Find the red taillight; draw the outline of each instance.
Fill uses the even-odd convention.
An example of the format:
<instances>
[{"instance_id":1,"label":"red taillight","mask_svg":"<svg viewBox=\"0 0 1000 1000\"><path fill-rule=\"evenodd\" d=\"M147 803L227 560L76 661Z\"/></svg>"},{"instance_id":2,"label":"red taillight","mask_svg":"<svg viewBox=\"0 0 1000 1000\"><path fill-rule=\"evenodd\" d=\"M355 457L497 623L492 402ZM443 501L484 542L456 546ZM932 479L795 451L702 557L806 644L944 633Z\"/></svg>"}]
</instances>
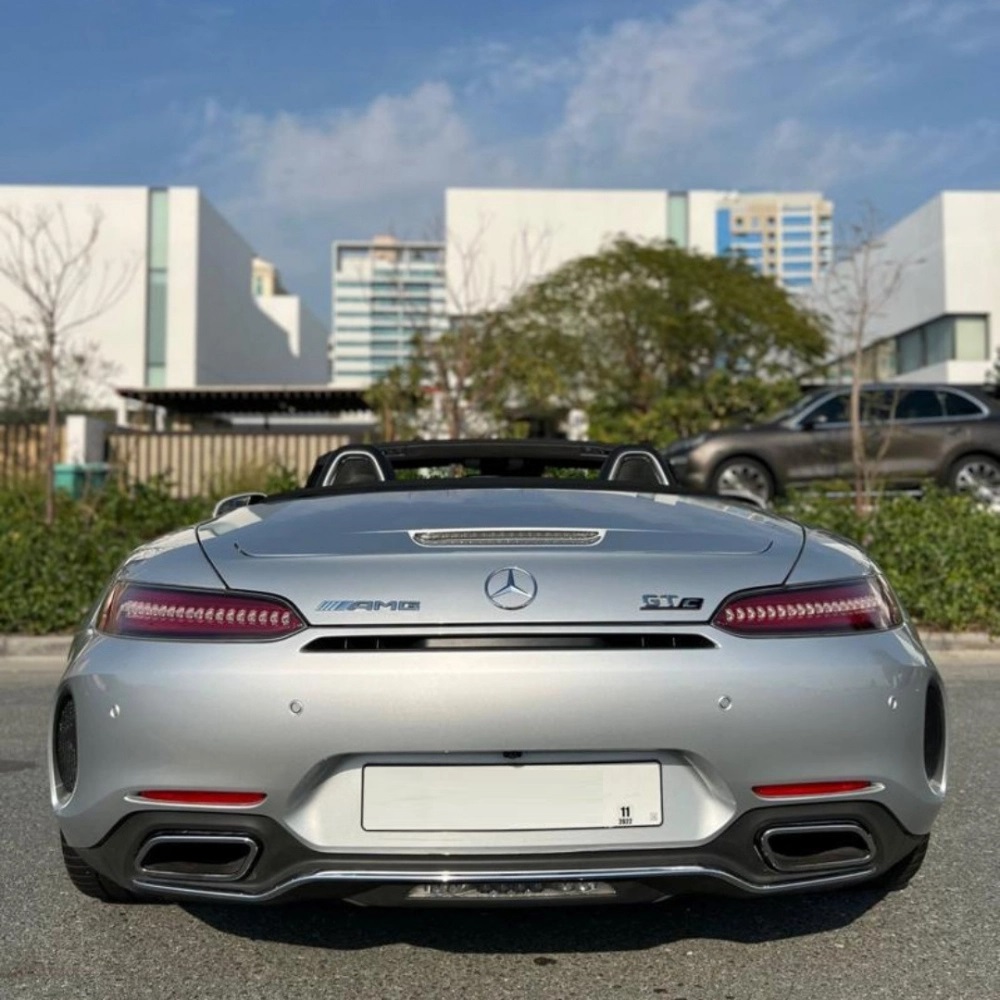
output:
<instances>
[{"instance_id":1,"label":"red taillight","mask_svg":"<svg viewBox=\"0 0 1000 1000\"><path fill-rule=\"evenodd\" d=\"M829 633L882 630L898 626L902 620L901 611L888 590L877 577L868 577L858 580L836 584L762 591L737 595L725 602L713 619L713 624L722 629L739 634L752 635L776 633L794 634L813 633Z\"/></svg>"},{"instance_id":2,"label":"red taillight","mask_svg":"<svg viewBox=\"0 0 1000 1000\"><path fill-rule=\"evenodd\" d=\"M99 617L98 626L102 631L112 634L137 637L234 640L273 639L289 635L303 628L305 623L291 606L277 598L237 592L187 590L131 584L115 587L107 599Z\"/></svg>"},{"instance_id":3,"label":"red taillight","mask_svg":"<svg viewBox=\"0 0 1000 1000\"><path fill-rule=\"evenodd\" d=\"M253 792L181 790L145 790L137 793L136 797L150 801L175 804L233 806L252 806L263 802L266 797L265 793Z\"/></svg>"},{"instance_id":4,"label":"red taillight","mask_svg":"<svg viewBox=\"0 0 1000 1000\"><path fill-rule=\"evenodd\" d=\"M840 794L859 791L873 787L871 782L866 780L843 780L839 781L809 782L778 784L753 786L753 792L758 796L764 798L776 798L801 797Z\"/></svg>"}]
</instances>

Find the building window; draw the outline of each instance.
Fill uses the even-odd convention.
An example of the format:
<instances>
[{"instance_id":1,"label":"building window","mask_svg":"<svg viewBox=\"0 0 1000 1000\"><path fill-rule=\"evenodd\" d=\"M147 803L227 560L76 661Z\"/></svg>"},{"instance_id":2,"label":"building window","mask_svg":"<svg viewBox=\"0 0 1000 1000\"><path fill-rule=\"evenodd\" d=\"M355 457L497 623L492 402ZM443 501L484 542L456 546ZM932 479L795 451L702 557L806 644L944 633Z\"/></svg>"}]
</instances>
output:
<instances>
[{"instance_id":1,"label":"building window","mask_svg":"<svg viewBox=\"0 0 1000 1000\"><path fill-rule=\"evenodd\" d=\"M959 360L983 360L989 358L989 343L987 321L985 316L955 316L954 321L954 359Z\"/></svg>"},{"instance_id":2,"label":"building window","mask_svg":"<svg viewBox=\"0 0 1000 1000\"><path fill-rule=\"evenodd\" d=\"M905 374L928 366L953 360L978 361L988 360L988 332L986 316L942 316L928 323L902 333L895 337L897 368L899 374Z\"/></svg>"},{"instance_id":3,"label":"building window","mask_svg":"<svg viewBox=\"0 0 1000 1000\"><path fill-rule=\"evenodd\" d=\"M166 385L167 303L168 293L169 192L165 189L150 189L148 206L147 285L145 382L147 386L160 387Z\"/></svg>"}]
</instances>

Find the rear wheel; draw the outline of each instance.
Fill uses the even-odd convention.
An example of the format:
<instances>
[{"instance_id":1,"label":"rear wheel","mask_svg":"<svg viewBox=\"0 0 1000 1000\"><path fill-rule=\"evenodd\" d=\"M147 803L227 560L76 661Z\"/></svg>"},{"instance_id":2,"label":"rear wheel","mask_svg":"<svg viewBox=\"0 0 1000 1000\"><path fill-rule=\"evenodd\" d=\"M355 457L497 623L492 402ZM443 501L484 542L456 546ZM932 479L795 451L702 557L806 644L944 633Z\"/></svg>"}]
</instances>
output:
<instances>
[{"instance_id":1,"label":"rear wheel","mask_svg":"<svg viewBox=\"0 0 1000 1000\"><path fill-rule=\"evenodd\" d=\"M67 874L76 889L85 895L105 902L128 903L135 902L137 898L134 894L102 876L84 861L77 852L66 843L65 839L61 837L62 854Z\"/></svg>"},{"instance_id":2,"label":"rear wheel","mask_svg":"<svg viewBox=\"0 0 1000 1000\"><path fill-rule=\"evenodd\" d=\"M715 471L712 477L711 488L714 493L722 495L731 494L739 494L750 495L763 504L768 504L775 494L775 485L773 477L765 465L756 459L742 456L724 460Z\"/></svg>"},{"instance_id":3,"label":"rear wheel","mask_svg":"<svg viewBox=\"0 0 1000 1000\"><path fill-rule=\"evenodd\" d=\"M896 891L904 889L919 871L925 858L929 845L929 836L928 834L912 852L876 879L866 884L864 888L873 888L888 891Z\"/></svg>"},{"instance_id":4,"label":"rear wheel","mask_svg":"<svg viewBox=\"0 0 1000 1000\"><path fill-rule=\"evenodd\" d=\"M949 470L947 477L947 485L957 491L978 495L984 492L991 494L1000 494L1000 461L986 454L971 454L961 458L954 463Z\"/></svg>"}]
</instances>

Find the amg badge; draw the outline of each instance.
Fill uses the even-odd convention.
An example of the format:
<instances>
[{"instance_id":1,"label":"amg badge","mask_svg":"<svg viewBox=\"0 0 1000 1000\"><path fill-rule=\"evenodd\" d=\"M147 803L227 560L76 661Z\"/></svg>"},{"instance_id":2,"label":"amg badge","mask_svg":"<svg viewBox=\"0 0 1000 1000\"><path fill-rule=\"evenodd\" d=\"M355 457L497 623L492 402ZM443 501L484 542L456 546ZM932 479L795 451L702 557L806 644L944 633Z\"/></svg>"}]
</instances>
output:
<instances>
[{"instance_id":1,"label":"amg badge","mask_svg":"<svg viewBox=\"0 0 1000 1000\"><path fill-rule=\"evenodd\" d=\"M391 600L387 601L379 600L336 599L321 601L314 610L328 612L377 611L420 611L420 601L406 600Z\"/></svg>"}]
</instances>

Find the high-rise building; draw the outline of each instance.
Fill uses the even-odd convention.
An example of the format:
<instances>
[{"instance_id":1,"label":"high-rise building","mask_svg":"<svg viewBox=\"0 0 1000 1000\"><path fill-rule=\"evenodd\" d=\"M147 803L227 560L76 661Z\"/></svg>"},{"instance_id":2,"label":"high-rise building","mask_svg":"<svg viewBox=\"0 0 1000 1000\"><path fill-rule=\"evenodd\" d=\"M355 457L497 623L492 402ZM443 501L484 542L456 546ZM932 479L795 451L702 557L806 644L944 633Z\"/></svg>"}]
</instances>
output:
<instances>
[{"instance_id":1,"label":"high-rise building","mask_svg":"<svg viewBox=\"0 0 1000 1000\"><path fill-rule=\"evenodd\" d=\"M763 274L772 276L783 286L790 289L811 287L831 261L833 252L832 218L834 205L820 193L767 193L722 195L715 210L716 226L716 254L741 253Z\"/></svg>"},{"instance_id":2,"label":"high-rise building","mask_svg":"<svg viewBox=\"0 0 1000 1000\"><path fill-rule=\"evenodd\" d=\"M708 255L741 253L757 269L791 290L809 287L831 260L833 204L817 192L774 192L755 194L719 191L528 189L447 189L446 196L447 269L448 287L465 289L466 295L449 297L449 312L462 313L500 305L524 286L576 257L595 253L617 234L641 240L664 239L690 250Z\"/></svg>"},{"instance_id":3,"label":"high-rise building","mask_svg":"<svg viewBox=\"0 0 1000 1000\"><path fill-rule=\"evenodd\" d=\"M444 243L423 241L402 241L390 236L379 236L370 241L341 241L333 244L332 317L333 384L339 387L362 388L370 385L394 366L404 364L409 357L415 335L435 336L447 327L444 257Z\"/></svg>"}]
</instances>

